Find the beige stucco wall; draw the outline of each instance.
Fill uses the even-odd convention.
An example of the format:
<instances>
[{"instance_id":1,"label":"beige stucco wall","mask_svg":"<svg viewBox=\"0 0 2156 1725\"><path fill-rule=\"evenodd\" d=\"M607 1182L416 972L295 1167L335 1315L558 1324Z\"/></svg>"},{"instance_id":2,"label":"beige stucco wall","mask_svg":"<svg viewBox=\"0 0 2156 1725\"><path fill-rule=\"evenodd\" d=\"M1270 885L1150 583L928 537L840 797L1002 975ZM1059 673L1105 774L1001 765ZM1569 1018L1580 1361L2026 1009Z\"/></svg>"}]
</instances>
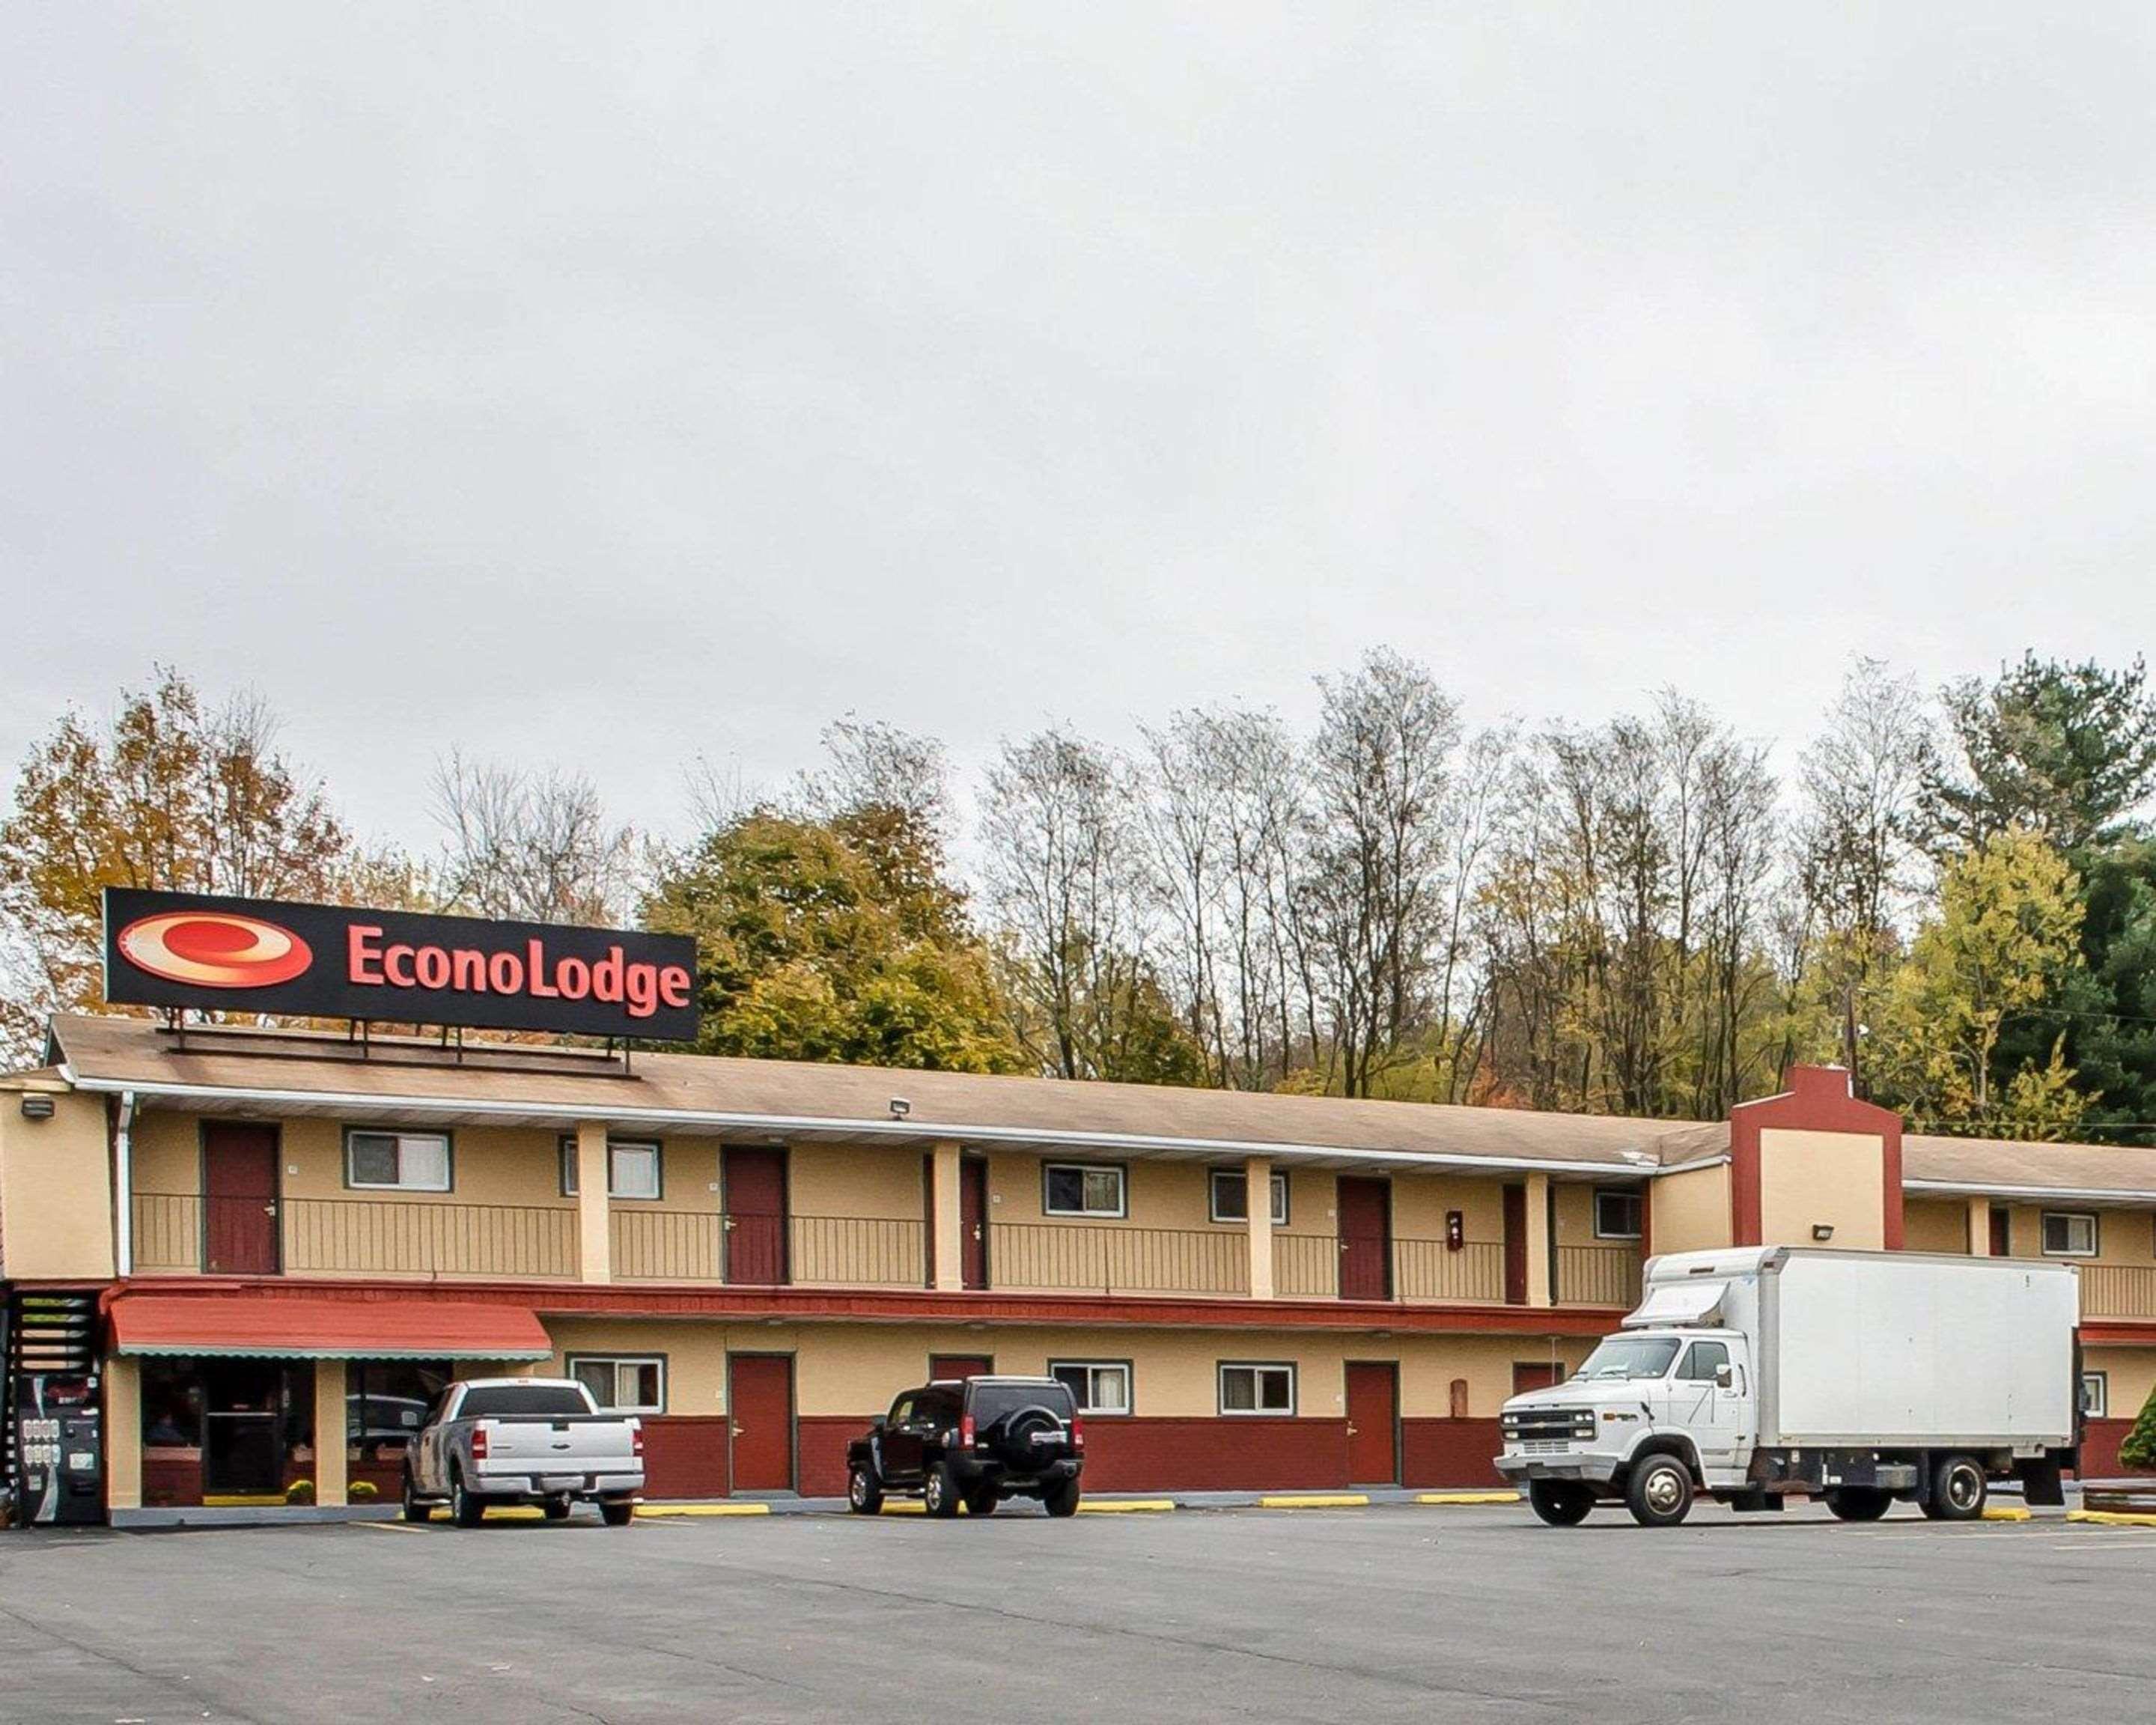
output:
<instances>
[{"instance_id":1,"label":"beige stucco wall","mask_svg":"<svg viewBox=\"0 0 2156 1725\"><path fill-rule=\"evenodd\" d=\"M1403 1417L1442 1418L1450 1412L1452 1380L1467 1380L1470 1417L1491 1418L1510 1394L1514 1363L1578 1364L1592 1346L1588 1341L1545 1337L1296 1335L1235 1330L1177 1332L1116 1328L969 1327L961 1325L852 1326L549 1318L557 1351L549 1369L560 1370L571 1353L660 1354L668 1362L668 1412L677 1415L724 1413L726 1353L787 1353L795 1356L797 1409L803 1416L865 1416L881 1410L898 1391L924 1380L931 1354L987 1355L999 1373L1039 1373L1054 1359L1122 1360L1132 1363L1134 1413L1152 1417L1211 1417L1217 1412L1216 1366L1223 1360L1290 1361L1297 1366L1299 1414L1314 1418L1338 1418L1343 1411L1346 1361L1390 1360L1399 1363Z\"/></svg>"},{"instance_id":2,"label":"beige stucco wall","mask_svg":"<svg viewBox=\"0 0 2156 1725\"><path fill-rule=\"evenodd\" d=\"M2120 1209L2097 1209L2098 1250L2095 1257L2073 1260L2082 1263L2142 1266L2156 1265L2156 1212ZM2017 1257L2041 1257L2041 1216L2046 1210L2089 1211L2092 1206L2062 1202L2055 1205L2015 1204L2010 1207L2011 1255Z\"/></svg>"},{"instance_id":3,"label":"beige stucco wall","mask_svg":"<svg viewBox=\"0 0 2156 1725\"><path fill-rule=\"evenodd\" d=\"M52 1093L55 1113L43 1122L23 1118L15 1094L0 1099L0 1262L8 1277L18 1279L103 1278L113 1274L114 1250L110 1149L105 1098L75 1093Z\"/></svg>"},{"instance_id":4,"label":"beige stucco wall","mask_svg":"<svg viewBox=\"0 0 2156 1725\"><path fill-rule=\"evenodd\" d=\"M2084 1369L2103 1372L2107 1378L2108 1418L2134 1420L2156 1389L2156 1348L2092 1347L2085 1352Z\"/></svg>"},{"instance_id":5,"label":"beige stucco wall","mask_svg":"<svg viewBox=\"0 0 2156 1725\"><path fill-rule=\"evenodd\" d=\"M1727 1247L1732 1242L1729 1165L1722 1163L1661 1177L1650 1187L1652 1249L1657 1255Z\"/></svg>"},{"instance_id":6,"label":"beige stucco wall","mask_svg":"<svg viewBox=\"0 0 2156 1725\"><path fill-rule=\"evenodd\" d=\"M926 1195L923 1187L923 1153L917 1147L897 1148L880 1145L803 1144L793 1147L789 1154L789 1202L793 1214L801 1216L880 1218L920 1223L925 1214Z\"/></svg>"},{"instance_id":7,"label":"beige stucco wall","mask_svg":"<svg viewBox=\"0 0 2156 1725\"><path fill-rule=\"evenodd\" d=\"M1768 1128L1761 1131L1759 1145L1761 1243L1766 1245L1811 1245L1814 1226L1824 1224L1833 1228L1832 1245L1838 1250L1883 1250L1885 1240L1883 1194L1884 1140L1875 1135Z\"/></svg>"},{"instance_id":8,"label":"beige stucco wall","mask_svg":"<svg viewBox=\"0 0 2156 1725\"><path fill-rule=\"evenodd\" d=\"M1904 1209L1904 1249L1911 1251L1958 1255L1966 1255L1969 1248L1967 1204L1961 1200L1907 1200Z\"/></svg>"}]
</instances>

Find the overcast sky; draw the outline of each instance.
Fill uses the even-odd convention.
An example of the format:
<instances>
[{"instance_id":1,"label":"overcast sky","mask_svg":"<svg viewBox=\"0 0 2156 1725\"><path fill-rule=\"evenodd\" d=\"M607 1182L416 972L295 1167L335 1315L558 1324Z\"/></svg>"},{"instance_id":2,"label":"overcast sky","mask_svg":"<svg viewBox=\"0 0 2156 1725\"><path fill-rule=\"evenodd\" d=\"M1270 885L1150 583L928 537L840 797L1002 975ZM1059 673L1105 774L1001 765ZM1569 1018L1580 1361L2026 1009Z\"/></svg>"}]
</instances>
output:
<instances>
[{"instance_id":1,"label":"overcast sky","mask_svg":"<svg viewBox=\"0 0 2156 1725\"><path fill-rule=\"evenodd\" d=\"M1308 717L1312 678L1383 640L1426 660L1477 717L1600 719L1673 682L1789 757L1856 652L1890 657L1930 683L2034 649L2122 660L2156 635L2156 13L2145 6L1215 8L789 4L751 8L10 6L0 24L0 580L9 603L0 772L72 701L96 713L162 660L214 689L259 688L363 831L424 842L426 772L446 747L588 769L620 814L665 827L682 819L682 763L701 754L769 782L812 758L819 726L848 708L942 737L962 766L1050 719L1116 740L1174 706L1244 700Z\"/></svg>"}]
</instances>

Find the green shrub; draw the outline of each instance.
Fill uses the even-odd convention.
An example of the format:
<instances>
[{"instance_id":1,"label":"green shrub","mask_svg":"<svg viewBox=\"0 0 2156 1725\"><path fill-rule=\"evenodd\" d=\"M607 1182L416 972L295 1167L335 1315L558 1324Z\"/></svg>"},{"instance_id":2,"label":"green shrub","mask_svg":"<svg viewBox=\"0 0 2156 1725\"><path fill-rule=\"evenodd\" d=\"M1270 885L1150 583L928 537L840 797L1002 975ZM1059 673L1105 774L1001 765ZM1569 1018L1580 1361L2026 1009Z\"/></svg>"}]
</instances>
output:
<instances>
[{"instance_id":1,"label":"green shrub","mask_svg":"<svg viewBox=\"0 0 2156 1725\"><path fill-rule=\"evenodd\" d=\"M2123 1466L2139 1470L2156 1471L2156 1390L2152 1390L2151 1395L2121 1446L2120 1460Z\"/></svg>"}]
</instances>

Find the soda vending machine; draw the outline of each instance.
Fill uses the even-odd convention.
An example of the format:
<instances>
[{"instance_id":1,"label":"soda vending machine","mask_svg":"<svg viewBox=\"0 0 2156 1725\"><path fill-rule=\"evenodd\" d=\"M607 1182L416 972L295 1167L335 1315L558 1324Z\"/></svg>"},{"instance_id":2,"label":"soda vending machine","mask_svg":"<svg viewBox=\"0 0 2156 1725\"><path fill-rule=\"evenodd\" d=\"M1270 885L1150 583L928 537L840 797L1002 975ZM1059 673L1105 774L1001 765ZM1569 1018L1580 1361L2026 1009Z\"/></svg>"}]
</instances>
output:
<instances>
[{"instance_id":1,"label":"soda vending machine","mask_svg":"<svg viewBox=\"0 0 2156 1725\"><path fill-rule=\"evenodd\" d=\"M7 1301L5 1342L16 1525L95 1525L105 1520L101 1382L96 1368L95 1296L74 1291L33 1291L18 1289Z\"/></svg>"}]
</instances>

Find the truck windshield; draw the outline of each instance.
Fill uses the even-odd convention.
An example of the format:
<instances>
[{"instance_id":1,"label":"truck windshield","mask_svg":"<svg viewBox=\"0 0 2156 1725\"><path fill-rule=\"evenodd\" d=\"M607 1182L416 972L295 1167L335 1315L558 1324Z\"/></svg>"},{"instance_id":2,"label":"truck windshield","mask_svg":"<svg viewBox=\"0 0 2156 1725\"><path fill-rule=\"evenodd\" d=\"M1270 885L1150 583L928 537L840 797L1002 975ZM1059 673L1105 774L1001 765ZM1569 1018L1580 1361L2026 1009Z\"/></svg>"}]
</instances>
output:
<instances>
[{"instance_id":1,"label":"truck windshield","mask_svg":"<svg viewBox=\"0 0 2156 1725\"><path fill-rule=\"evenodd\" d=\"M1679 1338L1670 1337L1620 1336L1607 1338L1593 1351L1577 1375L1580 1379L1658 1378L1666 1372L1680 1345Z\"/></svg>"},{"instance_id":2,"label":"truck windshield","mask_svg":"<svg viewBox=\"0 0 2156 1725\"><path fill-rule=\"evenodd\" d=\"M588 1415L593 1410L583 1389L577 1384L531 1384L477 1387L468 1391L458 1412L460 1419L509 1416L570 1417Z\"/></svg>"}]
</instances>

